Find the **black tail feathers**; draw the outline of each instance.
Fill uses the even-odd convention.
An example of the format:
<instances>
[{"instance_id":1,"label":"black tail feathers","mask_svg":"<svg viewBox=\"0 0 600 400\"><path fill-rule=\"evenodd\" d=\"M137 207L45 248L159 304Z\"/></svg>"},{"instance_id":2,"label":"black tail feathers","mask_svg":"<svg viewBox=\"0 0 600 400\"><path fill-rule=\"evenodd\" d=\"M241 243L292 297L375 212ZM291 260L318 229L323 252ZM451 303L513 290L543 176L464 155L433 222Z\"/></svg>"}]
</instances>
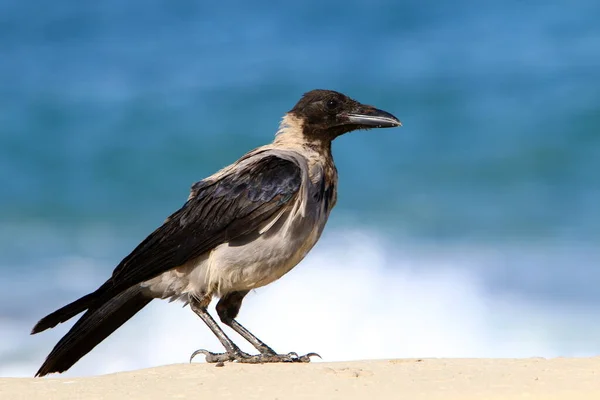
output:
<instances>
[{"instance_id":1,"label":"black tail feathers","mask_svg":"<svg viewBox=\"0 0 600 400\"><path fill-rule=\"evenodd\" d=\"M87 309L86 313L81 317L64 337L57 343L36 374L36 376L42 376L55 372L64 372L69 368L150 302L152 298L145 296L139 286L134 286L105 301L99 301L98 293L102 288L95 292L79 299L40 320L33 329L32 334L43 331L69 319L79 313Z\"/></svg>"}]
</instances>

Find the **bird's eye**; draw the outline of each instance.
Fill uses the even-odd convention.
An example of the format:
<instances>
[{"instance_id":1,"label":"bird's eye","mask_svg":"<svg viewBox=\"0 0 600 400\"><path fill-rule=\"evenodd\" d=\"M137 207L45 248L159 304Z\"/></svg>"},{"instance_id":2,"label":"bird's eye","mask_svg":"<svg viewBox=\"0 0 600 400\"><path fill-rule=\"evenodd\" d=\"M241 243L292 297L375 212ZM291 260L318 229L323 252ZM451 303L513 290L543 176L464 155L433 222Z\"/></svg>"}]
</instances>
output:
<instances>
[{"instance_id":1,"label":"bird's eye","mask_svg":"<svg viewBox=\"0 0 600 400\"><path fill-rule=\"evenodd\" d=\"M326 103L326 105L327 109L331 111L332 110L336 109L338 105L338 101L335 99L329 99Z\"/></svg>"}]
</instances>

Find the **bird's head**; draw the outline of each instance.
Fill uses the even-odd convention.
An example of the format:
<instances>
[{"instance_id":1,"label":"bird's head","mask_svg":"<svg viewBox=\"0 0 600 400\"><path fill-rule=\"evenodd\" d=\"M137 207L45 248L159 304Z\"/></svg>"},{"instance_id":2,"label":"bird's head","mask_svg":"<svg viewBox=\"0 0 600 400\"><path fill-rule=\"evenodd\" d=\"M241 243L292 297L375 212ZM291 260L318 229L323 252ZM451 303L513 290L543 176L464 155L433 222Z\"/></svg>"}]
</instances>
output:
<instances>
[{"instance_id":1,"label":"bird's head","mask_svg":"<svg viewBox=\"0 0 600 400\"><path fill-rule=\"evenodd\" d=\"M393 115L369 105L362 104L341 93L329 90L313 90L304 94L303 96L288 114L302 122L303 136L318 139L331 140L345 133L359 129L395 127L401 126L401 122Z\"/></svg>"}]
</instances>

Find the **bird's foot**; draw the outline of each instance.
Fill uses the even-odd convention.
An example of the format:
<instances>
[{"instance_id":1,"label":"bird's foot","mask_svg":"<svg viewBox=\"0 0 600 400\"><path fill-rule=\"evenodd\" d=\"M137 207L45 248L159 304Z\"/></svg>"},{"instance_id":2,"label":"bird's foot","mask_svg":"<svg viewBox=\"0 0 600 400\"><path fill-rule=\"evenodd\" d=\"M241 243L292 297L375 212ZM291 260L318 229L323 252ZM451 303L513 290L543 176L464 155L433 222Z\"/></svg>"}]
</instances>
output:
<instances>
[{"instance_id":1,"label":"bird's foot","mask_svg":"<svg viewBox=\"0 0 600 400\"><path fill-rule=\"evenodd\" d=\"M204 349L200 349L193 352L190 357L190 363L196 355L201 354L205 354L205 361L208 363L222 363L228 361L234 361L241 362L240 360L252 357L251 355L241 351L241 350L231 352L219 353L210 352Z\"/></svg>"},{"instance_id":2,"label":"bird's foot","mask_svg":"<svg viewBox=\"0 0 600 400\"><path fill-rule=\"evenodd\" d=\"M299 356L296 352L292 352L285 354L278 354L274 352L265 352L260 354L251 356L251 359L242 361L240 362L253 363L278 363L282 362L301 363L309 363L313 356L321 358L319 354L312 352L305 355Z\"/></svg>"},{"instance_id":3,"label":"bird's foot","mask_svg":"<svg viewBox=\"0 0 600 400\"><path fill-rule=\"evenodd\" d=\"M310 357L315 356L321 358L317 353L311 353L301 356L294 352L286 354L278 354L274 352L263 353L255 355L251 355L241 351L239 351L228 353L214 353L203 349L194 351L190 358L190 363L197 354L204 354L206 363L223 363L228 361L242 363L258 364L267 363L279 363L283 362L298 363L307 363L311 361Z\"/></svg>"}]
</instances>

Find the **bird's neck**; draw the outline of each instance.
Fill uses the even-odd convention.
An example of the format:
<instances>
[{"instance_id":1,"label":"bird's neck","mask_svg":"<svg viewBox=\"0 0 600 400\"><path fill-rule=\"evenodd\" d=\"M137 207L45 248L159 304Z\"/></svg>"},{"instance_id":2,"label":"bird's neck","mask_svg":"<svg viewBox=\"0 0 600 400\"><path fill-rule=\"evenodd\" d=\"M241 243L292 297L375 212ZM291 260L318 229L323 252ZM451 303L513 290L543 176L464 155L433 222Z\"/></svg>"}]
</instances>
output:
<instances>
[{"instance_id":1,"label":"bird's neck","mask_svg":"<svg viewBox=\"0 0 600 400\"><path fill-rule=\"evenodd\" d=\"M331 139L318 135L309 135L304 132L302 120L292 115L288 114L283 118L273 143L278 147L295 148L300 148L309 149L317 153L322 157L331 158Z\"/></svg>"},{"instance_id":2,"label":"bird's neck","mask_svg":"<svg viewBox=\"0 0 600 400\"><path fill-rule=\"evenodd\" d=\"M309 171L318 170L324 171L326 179L329 185L335 189L337 182L337 170L335 166L331 150L331 140L324 140L317 135L308 135L304 133L302 121L298 118L288 114L283 118L273 144L276 147L295 151L302 155L308 163Z\"/></svg>"}]
</instances>

